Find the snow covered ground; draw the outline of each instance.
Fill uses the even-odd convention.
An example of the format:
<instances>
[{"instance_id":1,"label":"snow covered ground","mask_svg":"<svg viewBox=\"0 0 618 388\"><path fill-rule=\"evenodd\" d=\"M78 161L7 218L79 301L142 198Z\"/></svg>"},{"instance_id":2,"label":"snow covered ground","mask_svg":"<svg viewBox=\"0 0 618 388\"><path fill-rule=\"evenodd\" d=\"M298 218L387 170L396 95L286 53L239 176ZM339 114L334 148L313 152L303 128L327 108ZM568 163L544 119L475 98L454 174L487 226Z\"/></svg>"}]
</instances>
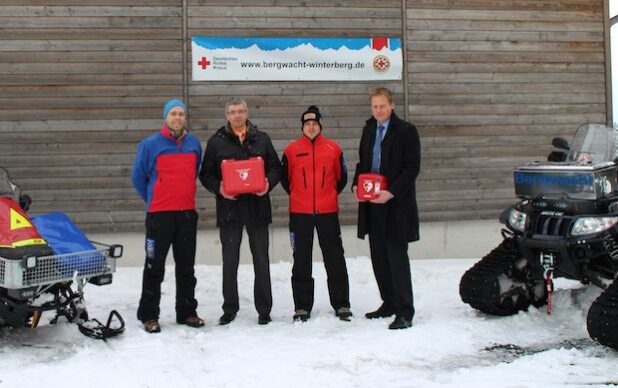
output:
<instances>
[{"instance_id":1,"label":"snow covered ground","mask_svg":"<svg viewBox=\"0 0 618 388\"><path fill-rule=\"evenodd\" d=\"M239 274L241 309L236 320L226 327L217 326L221 302L221 267L213 265L197 266L199 313L208 323L202 330L174 324L174 294L173 267L169 265L163 289L161 334L146 334L134 316L141 283L141 268L119 268L111 286L99 287L88 285L86 295L90 315L103 320L111 309L118 309L128 323L125 333L106 342L89 339L63 319L56 325L46 324L53 314L43 316L41 326L36 329L1 329L0 334L0 387L15 387L33 384L48 387L336 387L410 387L445 386L488 387L590 386L618 384L618 352L601 346L589 339L585 327L586 309L601 291L593 286L585 287L571 281L558 281L554 301L554 315L548 316L544 308L510 317L491 317L478 313L460 301L458 293L459 278L475 260L414 260L412 264L416 313L413 329L397 331L386 330L391 319L367 320L363 314L379 306L379 298L368 257L348 259L352 307L355 317L352 322L338 321L329 305L323 264L314 265L316 281L316 301L311 321L292 324L293 303L290 283L291 263L283 262L271 264L274 302L271 325L259 326L252 301L253 274L251 265L242 265Z\"/></svg>"}]
</instances>

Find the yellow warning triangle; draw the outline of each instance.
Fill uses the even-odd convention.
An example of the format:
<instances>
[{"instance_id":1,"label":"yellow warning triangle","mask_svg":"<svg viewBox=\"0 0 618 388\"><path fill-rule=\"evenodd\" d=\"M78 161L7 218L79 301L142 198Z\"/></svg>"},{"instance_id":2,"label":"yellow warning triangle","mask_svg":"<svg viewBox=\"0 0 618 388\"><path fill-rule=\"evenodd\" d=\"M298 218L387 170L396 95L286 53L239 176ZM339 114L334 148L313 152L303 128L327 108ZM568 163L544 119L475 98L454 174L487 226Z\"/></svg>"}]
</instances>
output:
<instances>
[{"instance_id":1,"label":"yellow warning triangle","mask_svg":"<svg viewBox=\"0 0 618 388\"><path fill-rule=\"evenodd\" d=\"M31 223L22 215L20 214L15 210L11 208L10 211L10 230L14 230L16 229L29 227L33 227Z\"/></svg>"}]
</instances>

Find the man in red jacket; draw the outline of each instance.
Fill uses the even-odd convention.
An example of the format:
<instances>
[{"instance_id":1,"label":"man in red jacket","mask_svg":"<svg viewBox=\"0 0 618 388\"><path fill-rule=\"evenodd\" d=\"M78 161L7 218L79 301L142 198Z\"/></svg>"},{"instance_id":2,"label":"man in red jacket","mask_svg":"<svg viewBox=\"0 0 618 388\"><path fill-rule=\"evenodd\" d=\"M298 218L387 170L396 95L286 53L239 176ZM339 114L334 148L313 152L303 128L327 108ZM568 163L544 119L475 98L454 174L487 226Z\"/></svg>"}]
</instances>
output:
<instances>
[{"instance_id":1,"label":"man in red jacket","mask_svg":"<svg viewBox=\"0 0 618 388\"><path fill-rule=\"evenodd\" d=\"M348 277L341 237L338 215L338 195L347 183L346 163L341 149L335 142L322 135L321 115L317 106L310 106L301 117L303 135L286 148L282 161L283 170L281 180L282 186L290 196L289 203L290 218L289 226L294 262L292 272L292 285L295 308L294 321L307 321L313 306L314 280L312 276L312 253L314 229L317 231L328 279L328 286L331 304L339 318L346 321L351 320Z\"/></svg>"}]
</instances>

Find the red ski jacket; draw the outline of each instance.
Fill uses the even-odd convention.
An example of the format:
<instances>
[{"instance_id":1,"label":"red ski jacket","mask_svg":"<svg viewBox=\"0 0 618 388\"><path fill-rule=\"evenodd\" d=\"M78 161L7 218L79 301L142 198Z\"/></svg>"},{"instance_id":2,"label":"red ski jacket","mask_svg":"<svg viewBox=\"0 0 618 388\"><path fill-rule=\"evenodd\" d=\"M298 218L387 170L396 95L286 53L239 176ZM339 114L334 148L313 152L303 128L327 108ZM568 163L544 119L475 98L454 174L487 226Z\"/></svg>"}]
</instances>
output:
<instances>
[{"instance_id":1,"label":"red ski jacket","mask_svg":"<svg viewBox=\"0 0 618 388\"><path fill-rule=\"evenodd\" d=\"M337 195L343 190L347 182L347 175L345 159L341 148L333 141L320 134L313 141L304 135L286 147L282 160L282 174L281 185L290 196L289 203L289 213L312 214L321 214L334 213L339 211Z\"/></svg>"},{"instance_id":2,"label":"red ski jacket","mask_svg":"<svg viewBox=\"0 0 618 388\"><path fill-rule=\"evenodd\" d=\"M202 151L201 144L195 136L187 133L177 140L171 136L169 128L164 124L160 132L145 139L139 145L132 173L132 181L136 190L147 205L147 212L195 210L196 179L198 174Z\"/></svg>"}]
</instances>

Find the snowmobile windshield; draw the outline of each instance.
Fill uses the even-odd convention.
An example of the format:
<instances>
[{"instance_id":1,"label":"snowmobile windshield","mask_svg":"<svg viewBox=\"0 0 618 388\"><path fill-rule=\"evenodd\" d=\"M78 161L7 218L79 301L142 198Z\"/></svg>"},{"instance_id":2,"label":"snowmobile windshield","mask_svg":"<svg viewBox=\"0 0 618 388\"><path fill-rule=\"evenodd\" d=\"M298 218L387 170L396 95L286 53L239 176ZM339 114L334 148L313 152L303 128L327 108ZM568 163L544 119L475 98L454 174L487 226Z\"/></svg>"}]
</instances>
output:
<instances>
[{"instance_id":1,"label":"snowmobile windshield","mask_svg":"<svg viewBox=\"0 0 618 388\"><path fill-rule=\"evenodd\" d=\"M11 198L17 202L19 202L21 194L21 191L19 187L11 182L10 178L7 171L3 168L0 168L0 196L5 197Z\"/></svg>"},{"instance_id":2,"label":"snowmobile windshield","mask_svg":"<svg viewBox=\"0 0 618 388\"><path fill-rule=\"evenodd\" d=\"M618 156L618 129L598 124L585 124L577 129L576 133L568 152L566 159L567 163L588 164L596 164L614 161Z\"/></svg>"}]
</instances>

